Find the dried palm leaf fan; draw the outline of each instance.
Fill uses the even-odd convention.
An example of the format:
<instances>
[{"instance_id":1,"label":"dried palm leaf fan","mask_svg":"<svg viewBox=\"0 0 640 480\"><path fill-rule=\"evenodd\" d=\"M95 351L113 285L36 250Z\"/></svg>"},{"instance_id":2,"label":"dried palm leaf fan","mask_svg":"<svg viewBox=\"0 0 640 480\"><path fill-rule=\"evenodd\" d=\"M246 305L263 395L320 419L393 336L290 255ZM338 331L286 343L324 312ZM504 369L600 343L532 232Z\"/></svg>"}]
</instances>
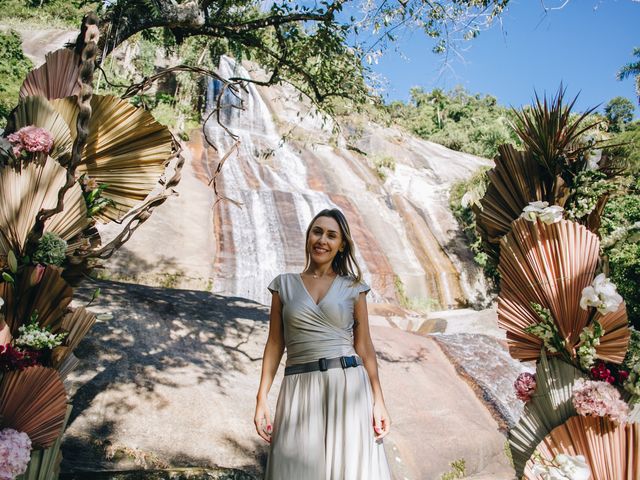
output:
<instances>
[{"instance_id":1,"label":"dried palm leaf fan","mask_svg":"<svg viewBox=\"0 0 640 480\"><path fill-rule=\"evenodd\" d=\"M593 480L638 480L640 473L640 423L627 423L617 424L605 417L574 416L550 432L548 436L538 445L537 449L544 459L551 461L557 455L562 453L573 456L578 455L583 455L591 470ZM525 471L525 477L529 479L538 478L531 473L532 462L529 462Z\"/></svg>"},{"instance_id":2,"label":"dried palm leaf fan","mask_svg":"<svg viewBox=\"0 0 640 480\"><path fill-rule=\"evenodd\" d=\"M70 155L73 140L68 126L63 117L58 113L47 99L41 96L22 98L9 120L10 130L18 130L21 128L32 125L45 129L52 135L54 143L53 148L49 156L59 161Z\"/></svg>"},{"instance_id":3,"label":"dried palm leaf fan","mask_svg":"<svg viewBox=\"0 0 640 480\"><path fill-rule=\"evenodd\" d=\"M599 241L597 236L578 223L564 220L548 225L538 221L533 223L521 218L514 222L512 231L501 240L499 270L501 277L501 289L498 299L498 322L500 327L506 330L510 353L514 358L524 361L535 360L539 357L542 341L524 329L541 321L531 304L536 303L549 310L570 355L574 356L580 333L590 322L594 309L582 310L579 305L582 290L593 282L599 258ZM625 307L623 302L618 311L597 317L605 331L596 350L599 359L621 364L628 348L629 332Z\"/></svg>"},{"instance_id":4,"label":"dried palm leaf fan","mask_svg":"<svg viewBox=\"0 0 640 480\"><path fill-rule=\"evenodd\" d=\"M0 416L2 426L12 428L27 434L35 447L44 448L51 446L62 431L67 411L67 399L65 389L58 373L53 369L40 366L34 366L21 371L14 371L5 373L0 382Z\"/></svg>"},{"instance_id":5,"label":"dried palm leaf fan","mask_svg":"<svg viewBox=\"0 0 640 480\"><path fill-rule=\"evenodd\" d=\"M64 341L63 345L55 348L52 353L53 362L53 366L58 368L75 349L82 339L94 324L96 320L95 315L81 306L65 314L60 323L60 330L68 333Z\"/></svg>"},{"instance_id":6,"label":"dried palm leaf fan","mask_svg":"<svg viewBox=\"0 0 640 480\"><path fill-rule=\"evenodd\" d=\"M26 267L21 273L15 286L7 282L0 283L0 294L5 300L4 310L5 314L5 320L13 336L18 335L18 328L29 321L32 314L37 311L37 322L42 327L50 327L54 333L61 329L62 318L66 309L72 300L73 290L62 277L62 269L54 266L47 266L39 282L35 285L33 280L36 267Z\"/></svg>"},{"instance_id":7,"label":"dried palm leaf fan","mask_svg":"<svg viewBox=\"0 0 640 480\"><path fill-rule=\"evenodd\" d=\"M510 230L512 222L519 217L523 210L530 202L548 199L549 186L541 178L539 164L529 155L525 152L518 151L511 145L501 145L495 160L496 166L487 172L489 182L485 196L480 200L480 207L473 207L476 218L477 230L485 242L489 244L491 253L497 261L499 240Z\"/></svg>"},{"instance_id":8,"label":"dried palm leaf fan","mask_svg":"<svg viewBox=\"0 0 640 480\"><path fill-rule=\"evenodd\" d=\"M40 210L54 208L57 203L59 191L66 182L68 172L49 156L43 163L34 162L23 165L20 171L10 166L0 167L0 194L2 198L0 205L0 255L7 255L10 250L18 256L24 256L27 237L35 222L36 217ZM45 226L45 230L55 233L67 241L78 236L91 225L91 220L87 215L86 203L79 185L76 184L65 193L63 211L53 216ZM72 254L73 244L67 252Z\"/></svg>"},{"instance_id":9,"label":"dried palm leaf fan","mask_svg":"<svg viewBox=\"0 0 640 480\"><path fill-rule=\"evenodd\" d=\"M97 220L105 222L121 219L130 209L143 200L156 186L174 150L173 139L168 129L160 124L146 111L116 97L94 95L91 100L92 114L89 125L89 134L77 172L81 174L85 173L100 184L108 184L102 195L114 202L96 215ZM75 97L51 101L54 106L67 122L74 138L76 120L78 111Z\"/></svg>"},{"instance_id":10,"label":"dried palm leaf fan","mask_svg":"<svg viewBox=\"0 0 640 480\"><path fill-rule=\"evenodd\" d=\"M61 434L52 445L45 449L31 451L31 459L24 474L19 478L22 480L49 480L58 478L60 471L61 456L60 449L63 437ZM71 413L72 408L70 404L67 408L67 412L62 431L66 428L67 423Z\"/></svg>"},{"instance_id":11,"label":"dried palm leaf fan","mask_svg":"<svg viewBox=\"0 0 640 480\"><path fill-rule=\"evenodd\" d=\"M48 99L52 99L63 98L78 94L80 90L79 73L79 57L71 50L64 48L48 53L45 58L45 63L28 74L20 90L20 97L35 96L42 96Z\"/></svg>"},{"instance_id":12,"label":"dried palm leaf fan","mask_svg":"<svg viewBox=\"0 0 640 480\"><path fill-rule=\"evenodd\" d=\"M532 398L525 406L522 414L518 422L509 432L509 443L516 475L519 479L523 474L526 463L530 458L538 444L556 427L564 423L567 419L576 414L572 401L572 394L574 383L580 378L585 378L585 375L572 365L557 358L548 359L543 350L536 368L536 390Z\"/></svg>"}]
</instances>

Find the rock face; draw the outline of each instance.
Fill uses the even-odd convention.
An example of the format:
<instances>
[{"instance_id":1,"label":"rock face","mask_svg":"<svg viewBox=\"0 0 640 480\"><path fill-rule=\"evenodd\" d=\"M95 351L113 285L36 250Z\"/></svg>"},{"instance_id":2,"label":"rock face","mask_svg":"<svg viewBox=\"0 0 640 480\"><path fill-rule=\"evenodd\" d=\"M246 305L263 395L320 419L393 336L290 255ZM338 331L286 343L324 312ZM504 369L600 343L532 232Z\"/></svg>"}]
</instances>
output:
<instances>
[{"instance_id":1,"label":"rock face","mask_svg":"<svg viewBox=\"0 0 640 480\"><path fill-rule=\"evenodd\" d=\"M265 304L269 301L265 287L277 274L304 269L304 232L312 216L323 208L339 207L349 219L366 280L373 286L373 300L399 302L401 289L410 300L446 309L470 303L482 303L486 295L484 280L461 239L458 227L448 207L448 191L452 183L467 177L488 161L415 138L394 128L386 128L360 119L347 145L345 136L333 136L330 127L306 112L308 108L283 87L263 89L250 84L243 94L244 110L228 108L222 111L222 120L239 138L236 150L233 139L212 119L204 130L217 151L207 145L200 133L194 132L189 146L193 157L178 189L182 202L166 202L107 265L111 277L153 284L207 289L216 293L243 296ZM214 191L207 186L223 154L231 151L217 183L219 194L230 199L215 203ZM220 71L223 76L251 75L226 57L221 60ZM211 99L219 86L212 82L210 93ZM156 239L154 248L149 248L149 239ZM224 99L229 103L238 102L230 96Z\"/></svg>"},{"instance_id":2,"label":"rock face","mask_svg":"<svg viewBox=\"0 0 640 480\"><path fill-rule=\"evenodd\" d=\"M99 314L99 321L76 351L82 363L69 379L74 392L73 411L63 445L63 472L152 468L221 466L239 469L259 478L266 459L266 447L254 431L252 419L260 373L262 351L267 333L267 308L248 300L237 297L223 297L200 291L166 289L100 281L101 295L98 304L89 307ZM380 375L394 429L384 443L396 479L436 479L449 470L451 461L464 459L467 474L491 474L493 479L508 479L514 476L503 451L505 439L497 424L466 382L462 380L436 343L431 339L374 322L372 333L379 356ZM269 395L273 412L282 373L282 367ZM89 300L93 290L86 286L80 293L80 302Z\"/></svg>"}]
</instances>

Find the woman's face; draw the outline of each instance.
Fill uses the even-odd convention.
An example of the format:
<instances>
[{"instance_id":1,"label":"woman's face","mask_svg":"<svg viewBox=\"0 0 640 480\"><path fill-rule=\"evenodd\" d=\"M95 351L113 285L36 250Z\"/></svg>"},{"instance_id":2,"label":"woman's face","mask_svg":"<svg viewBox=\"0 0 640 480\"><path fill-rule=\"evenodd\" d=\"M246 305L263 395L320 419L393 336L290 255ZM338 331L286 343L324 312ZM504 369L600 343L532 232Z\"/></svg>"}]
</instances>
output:
<instances>
[{"instance_id":1,"label":"woman's face","mask_svg":"<svg viewBox=\"0 0 640 480\"><path fill-rule=\"evenodd\" d=\"M321 216L314 221L310 229L307 244L307 249L313 262L317 264L323 264L331 262L342 246L343 242L342 235L338 224L336 220L330 217Z\"/></svg>"}]
</instances>

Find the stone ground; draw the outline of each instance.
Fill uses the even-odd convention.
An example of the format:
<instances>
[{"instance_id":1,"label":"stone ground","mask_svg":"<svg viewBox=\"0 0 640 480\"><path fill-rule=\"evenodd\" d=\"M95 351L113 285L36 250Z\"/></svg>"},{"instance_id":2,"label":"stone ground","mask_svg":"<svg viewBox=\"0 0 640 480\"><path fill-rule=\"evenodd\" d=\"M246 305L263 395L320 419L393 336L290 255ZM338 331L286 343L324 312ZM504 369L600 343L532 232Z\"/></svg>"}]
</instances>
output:
<instances>
[{"instance_id":1,"label":"stone ground","mask_svg":"<svg viewBox=\"0 0 640 480\"><path fill-rule=\"evenodd\" d=\"M167 289L104 281L94 285L103 291L97 304L91 307L100 319L76 351L82 363L69 379L75 405L63 445L65 478L78 478L81 471L220 466L234 468L259 479L266 457L266 448L253 429L252 421L263 347L267 333L267 308L242 298L220 296L200 291ZM372 333L379 356L380 374L394 427L385 444L395 480L436 480L451 470L450 463L463 458L470 479L513 479L513 472L504 453L505 437L501 429L505 419L486 408L468 381L462 378L435 338L411 333L389 325L384 317L372 316ZM80 304L89 300L92 291L89 285L80 291ZM270 398L273 411L281 376L277 377ZM478 350L487 347L484 341L477 343Z\"/></svg>"}]
</instances>

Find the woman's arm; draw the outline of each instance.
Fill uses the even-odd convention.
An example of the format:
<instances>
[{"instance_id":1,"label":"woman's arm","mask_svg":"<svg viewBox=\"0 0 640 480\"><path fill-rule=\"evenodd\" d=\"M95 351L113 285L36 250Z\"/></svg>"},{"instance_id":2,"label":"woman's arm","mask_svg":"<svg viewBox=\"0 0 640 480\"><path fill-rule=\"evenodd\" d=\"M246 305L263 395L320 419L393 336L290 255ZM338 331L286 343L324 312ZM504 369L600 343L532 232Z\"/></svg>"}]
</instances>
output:
<instances>
[{"instance_id":1,"label":"woman's arm","mask_svg":"<svg viewBox=\"0 0 640 480\"><path fill-rule=\"evenodd\" d=\"M369 327L368 314L366 302L366 295L364 292L359 295L354 307L354 347L358 355L362 358L364 367L367 371L371 384L374 402L374 429L376 432L376 438L381 438L387 435L391 426L391 422L386 408L382 391L379 380L376 354L371 337Z\"/></svg>"},{"instance_id":2,"label":"woman's arm","mask_svg":"<svg viewBox=\"0 0 640 480\"><path fill-rule=\"evenodd\" d=\"M268 393L271 387L285 348L283 327L282 322L282 303L279 294L273 291L270 315L269 334L264 350L262 368L260 383L256 399L256 410L254 418L254 424L259 435L269 443L271 440L272 428L270 414L267 399Z\"/></svg>"}]
</instances>

